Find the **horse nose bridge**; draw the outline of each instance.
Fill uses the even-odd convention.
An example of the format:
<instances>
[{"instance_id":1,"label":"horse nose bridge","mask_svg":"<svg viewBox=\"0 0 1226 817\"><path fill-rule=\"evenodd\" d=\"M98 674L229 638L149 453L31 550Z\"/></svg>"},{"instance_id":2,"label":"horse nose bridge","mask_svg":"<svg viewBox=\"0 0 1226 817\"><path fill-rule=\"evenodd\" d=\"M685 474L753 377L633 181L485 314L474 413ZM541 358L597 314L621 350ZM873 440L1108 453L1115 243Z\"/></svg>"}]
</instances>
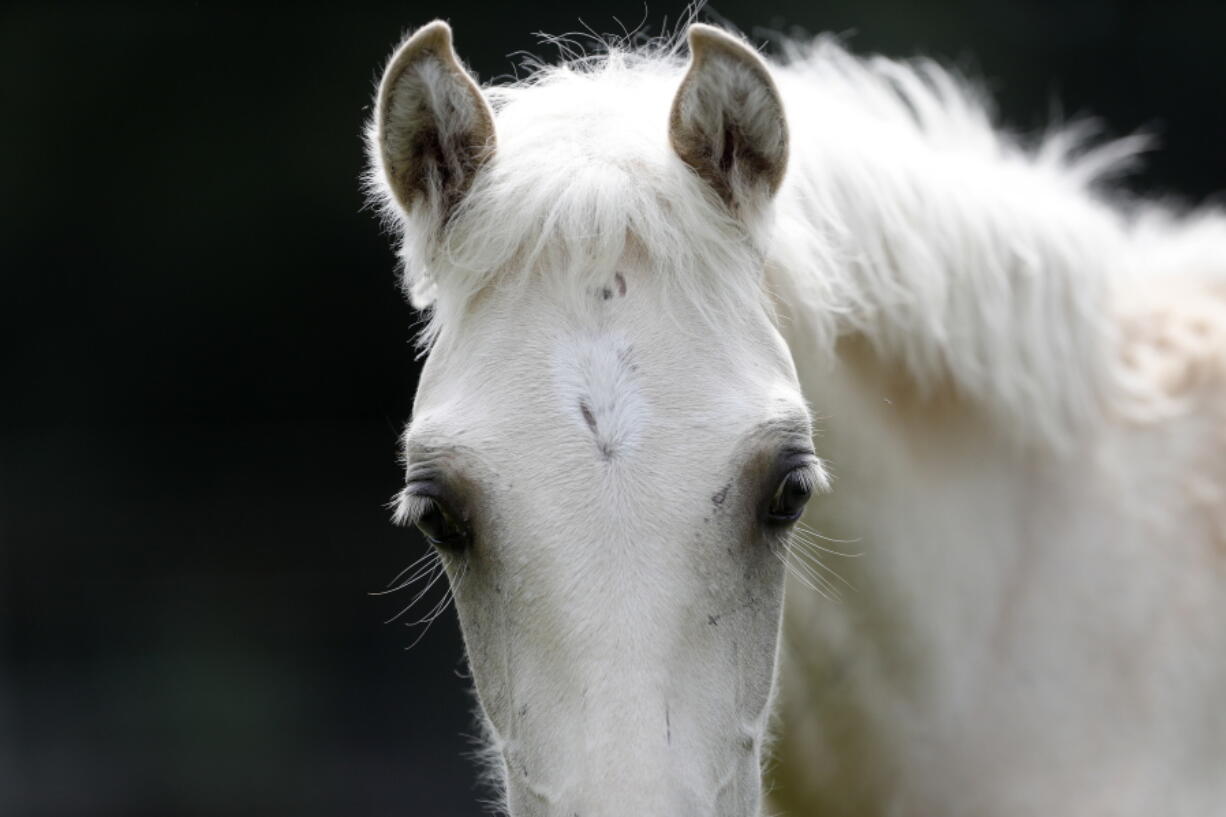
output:
<instances>
[{"instance_id":1,"label":"horse nose bridge","mask_svg":"<svg viewBox=\"0 0 1226 817\"><path fill-rule=\"evenodd\" d=\"M537 593L533 603L536 622L542 627L548 627L568 643L562 646L579 654L594 652L627 660L653 658L667 660L667 646L686 625L686 613L700 602L692 581L687 581L686 567L669 564L666 557L641 552L595 553L599 548L583 548L585 554L570 556L565 564L555 564L547 587Z\"/></svg>"}]
</instances>

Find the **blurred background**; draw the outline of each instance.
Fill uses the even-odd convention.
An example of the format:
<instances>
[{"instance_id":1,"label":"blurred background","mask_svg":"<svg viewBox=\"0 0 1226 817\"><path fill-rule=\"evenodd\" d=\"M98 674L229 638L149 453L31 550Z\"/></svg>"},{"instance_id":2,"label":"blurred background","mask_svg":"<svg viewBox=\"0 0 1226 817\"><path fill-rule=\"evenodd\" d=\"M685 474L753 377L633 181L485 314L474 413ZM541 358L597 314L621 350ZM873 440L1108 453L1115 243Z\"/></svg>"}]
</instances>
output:
<instances>
[{"instance_id":1,"label":"blurred background","mask_svg":"<svg viewBox=\"0 0 1226 817\"><path fill-rule=\"evenodd\" d=\"M370 596L425 550L418 536L390 526L385 504L399 485L396 436L409 414L417 367L411 342L415 316L396 291L393 252L359 195L362 129L378 68L402 33L439 15L453 22L459 52L485 81L510 74L521 50L547 55L534 33L675 26L681 3L450 3L280 10L198 3L166 6L15 4L0 9L0 644L0 816L390 815L463 817L482 813L469 744L471 702L455 616L448 610L411 651L419 630L383 623L408 603L406 595ZM1100 115L1108 133L1154 132L1163 146L1127 188L1197 202L1226 186L1226 5L1216 0L995 0L924 3L875 0L725 0L711 10L759 39L766 29L842 32L858 51L934 55L985 79L1011 129L1037 132L1056 112Z\"/></svg>"}]
</instances>

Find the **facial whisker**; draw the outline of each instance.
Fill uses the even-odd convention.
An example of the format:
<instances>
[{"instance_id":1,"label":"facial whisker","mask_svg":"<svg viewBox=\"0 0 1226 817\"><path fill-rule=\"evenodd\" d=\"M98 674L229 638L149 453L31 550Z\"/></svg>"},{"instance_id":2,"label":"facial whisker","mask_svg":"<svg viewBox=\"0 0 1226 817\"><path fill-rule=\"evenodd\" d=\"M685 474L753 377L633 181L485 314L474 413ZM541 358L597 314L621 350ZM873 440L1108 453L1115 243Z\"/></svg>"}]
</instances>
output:
<instances>
[{"instance_id":1,"label":"facial whisker","mask_svg":"<svg viewBox=\"0 0 1226 817\"><path fill-rule=\"evenodd\" d=\"M398 613L383 623L388 624L393 623L399 619L423 598L426 594L438 581L441 577L445 576L445 572L440 561L435 567L436 572L430 577L428 582L399 613Z\"/></svg>"},{"instance_id":2,"label":"facial whisker","mask_svg":"<svg viewBox=\"0 0 1226 817\"><path fill-rule=\"evenodd\" d=\"M445 595L441 605L436 606L427 617L405 626L417 626L425 624L414 639L405 649L410 650L418 644L425 637L434 621L443 613L450 602L452 598L450 591Z\"/></svg>"},{"instance_id":3,"label":"facial whisker","mask_svg":"<svg viewBox=\"0 0 1226 817\"><path fill-rule=\"evenodd\" d=\"M812 571L799 565L791 565L791 573L798 578L807 586L817 591L825 598L832 601L840 601L840 593L827 581Z\"/></svg>"},{"instance_id":4,"label":"facial whisker","mask_svg":"<svg viewBox=\"0 0 1226 817\"><path fill-rule=\"evenodd\" d=\"M438 558L423 566L410 578L400 583L396 588L406 588L410 586L431 573L441 565Z\"/></svg>"},{"instance_id":5,"label":"facial whisker","mask_svg":"<svg viewBox=\"0 0 1226 817\"><path fill-rule=\"evenodd\" d=\"M802 561L794 563L803 570L829 592L832 597L836 599L841 599L841 590L831 581L819 572L811 565Z\"/></svg>"},{"instance_id":6,"label":"facial whisker","mask_svg":"<svg viewBox=\"0 0 1226 817\"><path fill-rule=\"evenodd\" d=\"M372 591L368 595L377 596L388 595L410 587L440 566L440 558L437 552L432 549L428 553L400 574L401 575L416 566L421 565L410 577L382 591ZM420 564L425 560L426 564Z\"/></svg>"},{"instance_id":7,"label":"facial whisker","mask_svg":"<svg viewBox=\"0 0 1226 817\"><path fill-rule=\"evenodd\" d=\"M427 613L417 620L410 622L405 622L404 626L411 627L426 624L427 626L449 605L453 598L453 592L449 587L443 597L433 605Z\"/></svg>"},{"instance_id":8,"label":"facial whisker","mask_svg":"<svg viewBox=\"0 0 1226 817\"><path fill-rule=\"evenodd\" d=\"M454 584L449 587L441 602L435 606L427 616L410 626L415 626L424 623L422 630L406 648L406 650L411 650L423 639L436 619L443 614L455 597L455 592L462 582L466 574L466 570L462 569L455 579Z\"/></svg>"},{"instance_id":9,"label":"facial whisker","mask_svg":"<svg viewBox=\"0 0 1226 817\"><path fill-rule=\"evenodd\" d=\"M838 601L841 597L837 589L830 582L803 563L796 563L783 554L776 553L777 558L782 562L786 570L805 586L811 590L818 593L828 600Z\"/></svg>"},{"instance_id":10,"label":"facial whisker","mask_svg":"<svg viewBox=\"0 0 1226 817\"><path fill-rule=\"evenodd\" d=\"M428 583L419 591L416 594L410 602L409 607L416 605L438 581L439 579L443 577L445 572L440 562L434 569L434 573L430 575Z\"/></svg>"},{"instance_id":11,"label":"facial whisker","mask_svg":"<svg viewBox=\"0 0 1226 817\"><path fill-rule=\"evenodd\" d=\"M824 563L818 555L800 547L792 549L791 553L808 564L829 574L849 588L854 591L855 587L851 583L835 570Z\"/></svg>"},{"instance_id":12,"label":"facial whisker","mask_svg":"<svg viewBox=\"0 0 1226 817\"><path fill-rule=\"evenodd\" d=\"M802 570L837 596L841 595L830 577L854 592L857 588L837 571L825 563L821 555L830 550L815 543L804 531L794 530L786 544L788 560L796 566L797 570Z\"/></svg>"},{"instance_id":13,"label":"facial whisker","mask_svg":"<svg viewBox=\"0 0 1226 817\"><path fill-rule=\"evenodd\" d=\"M843 558L858 558L864 555L863 551L854 553L841 551L826 547L817 542L812 540L809 535L798 531L794 531L793 536L804 544L809 548L820 551L827 554Z\"/></svg>"},{"instance_id":14,"label":"facial whisker","mask_svg":"<svg viewBox=\"0 0 1226 817\"><path fill-rule=\"evenodd\" d=\"M431 547L420 557L397 574L385 587L391 588L399 582L401 578L412 571L424 562L438 558L438 553Z\"/></svg>"},{"instance_id":15,"label":"facial whisker","mask_svg":"<svg viewBox=\"0 0 1226 817\"><path fill-rule=\"evenodd\" d=\"M796 530L826 542L838 544L856 544L862 541L861 537L854 539L839 539L827 536L815 530L802 522L798 522L795 528ZM837 555L861 555L859 554L843 554L841 553Z\"/></svg>"},{"instance_id":16,"label":"facial whisker","mask_svg":"<svg viewBox=\"0 0 1226 817\"><path fill-rule=\"evenodd\" d=\"M814 592L818 593L829 600L827 593L820 589L811 581L800 572L797 568L781 557L779 557L784 565L786 570L806 587Z\"/></svg>"}]
</instances>

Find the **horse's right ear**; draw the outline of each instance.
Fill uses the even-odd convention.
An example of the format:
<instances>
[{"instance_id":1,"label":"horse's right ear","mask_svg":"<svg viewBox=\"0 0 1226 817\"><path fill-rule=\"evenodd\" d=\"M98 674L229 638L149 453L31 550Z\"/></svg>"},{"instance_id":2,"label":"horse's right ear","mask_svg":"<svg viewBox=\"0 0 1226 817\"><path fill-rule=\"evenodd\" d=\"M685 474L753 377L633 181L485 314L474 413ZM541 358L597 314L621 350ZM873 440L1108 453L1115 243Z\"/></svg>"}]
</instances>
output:
<instances>
[{"instance_id":1,"label":"horse's right ear","mask_svg":"<svg viewBox=\"0 0 1226 817\"><path fill-rule=\"evenodd\" d=\"M415 32L393 55L380 81L371 136L372 158L398 204L407 214L423 204L441 223L460 200L479 168L494 154L495 134L493 114L478 86L459 61L453 49L450 27L444 21L434 21Z\"/></svg>"}]
</instances>

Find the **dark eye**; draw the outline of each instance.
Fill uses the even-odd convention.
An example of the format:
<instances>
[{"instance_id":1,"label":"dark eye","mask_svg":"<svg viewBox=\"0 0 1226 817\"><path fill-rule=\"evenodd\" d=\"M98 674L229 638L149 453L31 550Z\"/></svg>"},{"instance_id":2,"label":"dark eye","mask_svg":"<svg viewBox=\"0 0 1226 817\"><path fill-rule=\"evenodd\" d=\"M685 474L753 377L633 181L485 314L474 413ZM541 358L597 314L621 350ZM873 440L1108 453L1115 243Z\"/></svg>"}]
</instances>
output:
<instances>
[{"instance_id":1,"label":"dark eye","mask_svg":"<svg viewBox=\"0 0 1226 817\"><path fill-rule=\"evenodd\" d=\"M803 467L791 471L785 475L776 488L767 510L767 522L772 525L785 525L796 521L801 515L814 490L814 477L811 468Z\"/></svg>"},{"instance_id":2,"label":"dark eye","mask_svg":"<svg viewBox=\"0 0 1226 817\"><path fill-rule=\"evenodd\" d=\"M455 551L463 549L468 542L468 527L437 498L428 498L415 523L417 528L431 544L442 549Z\"/></svg>"}]
</instances>

